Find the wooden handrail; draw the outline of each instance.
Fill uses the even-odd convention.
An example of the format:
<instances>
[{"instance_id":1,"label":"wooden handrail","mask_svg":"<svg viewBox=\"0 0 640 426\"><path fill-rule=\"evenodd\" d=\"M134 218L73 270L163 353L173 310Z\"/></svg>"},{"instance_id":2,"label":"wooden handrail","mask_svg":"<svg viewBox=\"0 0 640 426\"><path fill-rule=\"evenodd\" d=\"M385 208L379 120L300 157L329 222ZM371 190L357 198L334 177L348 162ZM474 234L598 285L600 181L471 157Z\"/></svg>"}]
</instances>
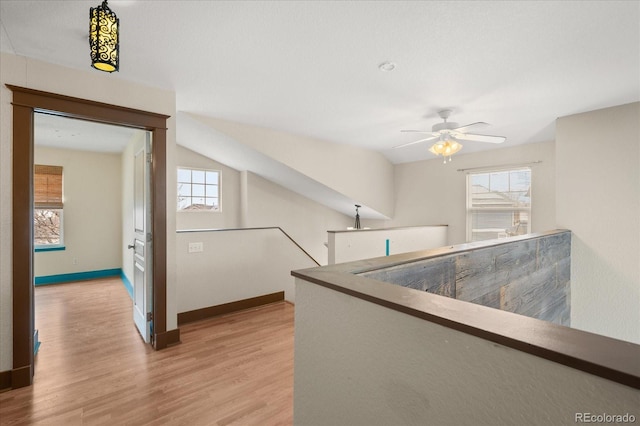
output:
<instances>
[{"instance_id":1,"label":"wooden handrail","mask_svg":"<svg viewBox=\"0 0 640 426\"><path fill-rule=\"evenodd\" d=\"M278 226L274 226L272 227L263 227L241 228L219 228L203 229L199 229L177 230L176 233L184 233L207 232L215 232L238 231L246 231L263 230L276 229L280 231L310 259L317 265L321 266L319 262L314 258L298 243L286 232L282 228Z\"/></svg>"}]
</instances>

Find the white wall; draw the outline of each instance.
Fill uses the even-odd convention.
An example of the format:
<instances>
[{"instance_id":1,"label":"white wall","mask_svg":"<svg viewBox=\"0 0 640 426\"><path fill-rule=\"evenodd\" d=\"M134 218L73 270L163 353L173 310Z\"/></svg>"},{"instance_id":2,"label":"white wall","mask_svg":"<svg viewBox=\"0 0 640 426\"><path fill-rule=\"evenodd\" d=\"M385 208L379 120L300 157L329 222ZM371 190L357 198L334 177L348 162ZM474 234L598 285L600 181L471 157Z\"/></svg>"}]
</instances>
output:
<instances>
[{"instance_id":1,"label":"white wall","mask_svg":"<svg viewBox=\"0 0 640 426\"><path fill-rule=\"evenodd\" d=\"M640 343L640 114L640 102L559 118L557 122L557 173L556 185L558 226L573 231L572 250L571 323L573 327L633 342ZM607 152L607 148L614 149L613 153Z\"/></svg>"},{"instance_id":2,"label":"white wall","mask_svg":"<svg viewBox=\"0 0 640 426\"><path fill-rule=\"evenodd\" d=\"M221 212L188 211L177 212L176 217L177 230L195 229L239 228L240 224L240 174L237 170L178 145L176 149L176 163L178 167L216 170L220 171L220 198ZM176 201L170 207L176 208Z\"/></svg>"},{"instance_id":3,"label":"white wall","mask_svg":"<svg viewBox=\"0 0 640 426\"><path fill-rule=\"evenodd\" d=\"M630 387L433 323L301 280L296 278L294 402L294 425L344 425L520 425L575 424L575 413L620 414L630 413L639 419L638 390Z\"/></svg>"},{"instance_id":4,"label":"white wall","mask_svg":"<svg viewBox=\"0 0 640 426\"><path fill-rule=\"evenodd\" d=\"M395 165L395 187L396 201L394 218L386 223L388 227L413 226L428 224L449 224L449 236L448 244L458 244L466 242L466 174L456 169L480 167L490 167L539 161L543 162L532 166L532 232L540 232L556 228L555 211L555 143L545 142L500 148L487 151L469 154L454 155L452 161L444 166L441 159L436 159Z\"/></svg>"},{"instance_id":5,"label":"white wall","mask_svg":"<svg viewBox=\"0 0 640 426\"><path fill-rule=\"evenodd\" d=\"M120 158L118 154L101 153L36 146L34 156L34 164L63 166L63 189L64 193L63 232L65 251L36 252L34 258L34 273L36 277L42 276L119 268L121 264L121 194L121 169Z\"/></svg>"},{"instance_id":6,"label":"white wall","mask_svg":"<svg viewBox=\"0 0 640 426\"><path fill-rule=\"evenodd\" d=\"M390 228L333 232L328 232L328 264L333 264L378 257L386 256L387 239L389 243L389 255L436 248L447 245L447 226L418 226L403 228Z\"/></svg>"},{"instance_id":7,"label":"white wall","mask_svg":"<svg viewBox=\"0 0 640 426\"><path fill-rule=\"evenodd\" d=\"M279 229L273 229L187 232L177 232L177 272L181 290L178 295L178 312L186 312L278 292L284 291L286 301L295 302L294 279L290 274L291 270L314 267L315 263L286 237ZM192 253L188 252L189 243L203 243L203 251Z\"/></svg>"},{"instance_id":8,"label":"white wall","mask_svg":"<svg viewBox=\"0 0 640 426\"><path fill-rule=\"evenodd\" d=\"M286 232L312 256L321 264L327 264L328 258L327 248L324 244L327 240L327 230L334 229L345 229L353 224L354 219L335 211L286 189L249 172L242 172L245 182L245 220L242 227L258 227L279 226ZM372 220L366 223L376 224L381 222Z\"/></svg>"},{"instance_id":9,"label":"white wall","mask_svg":"<svg viewBox=\"0 0 640 426\"><path fill-rule=\"evenodd\" d=\"M177 230L202 229L231 229L235 228L280 227L286 232L321 264L327 264L327 247L323 245L327 240L326 230L331 229L345 229L349 226L353 226L353 219L247 171L240 172L221 163L201 155L181 146L177 146L176 164L180 166L221 170L221 212L177 212ZM362 220L365 226L381 226L383 222L378 220Z\"/></svg>"},{"instance_id":10,"label":"white wall","mask_svg":"<svg viewBox=\"0 0 640 426\"><path fill-rule=\"evenodd\" d=\"M0 280L0 371L10 370L12 366L12 255L11 251L12 231L12 209L11 205L12 175L11 155L12 143L12 121L11 92L4 84L9 84L153 112L169 115L167 135L167 205L171 205L176 196L175 155L175 93L126 81L117 75L103 73L93 70L81 71L5 53L0 53L0 183ZM167 330L175 329L177 324L175 253L175 209L167 209Z\"/></svg>"}]
</instances>

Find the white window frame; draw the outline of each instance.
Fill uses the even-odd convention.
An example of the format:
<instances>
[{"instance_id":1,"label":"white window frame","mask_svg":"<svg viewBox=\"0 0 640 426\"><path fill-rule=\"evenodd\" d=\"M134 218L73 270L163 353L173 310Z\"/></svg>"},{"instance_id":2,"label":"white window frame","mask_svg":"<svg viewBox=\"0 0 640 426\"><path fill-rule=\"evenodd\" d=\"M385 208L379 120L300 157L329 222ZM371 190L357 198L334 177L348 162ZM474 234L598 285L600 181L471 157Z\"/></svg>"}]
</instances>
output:
<instances>
[{"instance_id":1,"label":"white window frame","mask_svg":"<svg viewBox=\"0 0 640 426\"><path fill-rule=\"evenodd\" d=\"M39 208L35 207L34 210L34 217L39 209L40 210L59 211L59 243L35 243L36 234L34 223L34 248L38 251L43 251L61 249L65 247L64 242L64 208Z\"/></svg>"},{"instance_id":2,"label":"white window frame","mask_svg":"<svg viewBox=\"0 0 640 426\"><path fill-rule=\"evenodd\" d=\"M222 179L222 171L215 169L209 169L186 166L178 166L176 169L176 206L177 212L184 213L222 213L222 187L221 183ZM216 183L218 190L217 197L218 209L179 209L180 197L180 184L185 182L180 182L178 176L180 170L199 171L206 172L204 173L211 172L217 173L218 178ZM207 197L206 196L201 198L216 198L214 197ZM193 186L193 180L189 183ZM195 198L192 194L189 198ZM210 184L205 182L205 186Z\"/></svg>"},{"instance_id":3,"label":"white window frame","mask_svg":"<svg viewBox=\"0 0 640 426\"><path fill-rule=\"evenodd\" d=\"M527 225L526 233L532 232L532 214L533 196L532 192L533 180L533 172L531 167L524 167L492 168L474 170L473 172L467 172L466 181L466 242L473 242L473 231L472 226L473 220L472 216L474 212L484 211L489 212L523 212L527 213ZM525 170L530 172L529 189L529 207L492 207L484 208L471 206L471 197L470 186L472 176L477 175L495 173L520 171ZM497 238L502 238L511 236L506 228L504 232L499 234Z\"/></svg>"}]
</instances>

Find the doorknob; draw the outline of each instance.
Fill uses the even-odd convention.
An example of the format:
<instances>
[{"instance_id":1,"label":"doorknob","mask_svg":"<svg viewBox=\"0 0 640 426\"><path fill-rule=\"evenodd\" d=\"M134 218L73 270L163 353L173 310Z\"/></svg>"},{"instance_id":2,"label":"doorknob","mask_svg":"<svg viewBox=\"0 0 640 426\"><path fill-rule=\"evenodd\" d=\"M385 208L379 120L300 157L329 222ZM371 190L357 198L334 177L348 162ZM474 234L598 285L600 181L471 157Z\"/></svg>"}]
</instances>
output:
<instances>
[{"instance_id":1,"label":"doorknob","mask_svg":"<svg viewBox=\"0 0 640 426\"><path fill-rule=\"evenodd\" d=\"M132 245L128 245L127 247L128 249L132 249L136 246Z\"/></svg>"}]
</instances>

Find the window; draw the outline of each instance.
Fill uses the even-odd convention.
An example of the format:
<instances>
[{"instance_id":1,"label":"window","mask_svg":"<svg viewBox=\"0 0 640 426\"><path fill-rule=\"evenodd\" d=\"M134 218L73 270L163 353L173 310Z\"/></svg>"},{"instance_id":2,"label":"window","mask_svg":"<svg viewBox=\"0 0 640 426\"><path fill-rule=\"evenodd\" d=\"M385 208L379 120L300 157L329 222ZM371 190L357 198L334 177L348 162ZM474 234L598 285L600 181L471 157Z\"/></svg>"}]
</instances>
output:
<instances>
[{"instance_id":1,"label":"window","mask_svg":"<svg viewBox=\"0 0 640 426\"><path fill-rule=\"evenodd\" d=\"M531 218L531 168L520 168L519 169L473 173L467 174L467 241L474 241L526 234L530 232Z\"/></svg>"},{"instance_id":2,"label":"window","mask_svg":"<svg viewBox=\"0 0 640 426\"><path fill-rule=\"evenodd\" d=\"M212 170L204 170L184 168L178 168L177 173L177 207L178 211L220 211L219 182L220 172Z\"/></svg>"},{"instance_id":3,"label":"window","mask_svg":"<svg viewBox=\"0 0 640 426\"><path fill-rule=\"evenodd\" d=\"M34 245L41 248L61 247L63 242L63 170L62 166L36 165L34 167Z\"/></svg>"}]
</instances>

